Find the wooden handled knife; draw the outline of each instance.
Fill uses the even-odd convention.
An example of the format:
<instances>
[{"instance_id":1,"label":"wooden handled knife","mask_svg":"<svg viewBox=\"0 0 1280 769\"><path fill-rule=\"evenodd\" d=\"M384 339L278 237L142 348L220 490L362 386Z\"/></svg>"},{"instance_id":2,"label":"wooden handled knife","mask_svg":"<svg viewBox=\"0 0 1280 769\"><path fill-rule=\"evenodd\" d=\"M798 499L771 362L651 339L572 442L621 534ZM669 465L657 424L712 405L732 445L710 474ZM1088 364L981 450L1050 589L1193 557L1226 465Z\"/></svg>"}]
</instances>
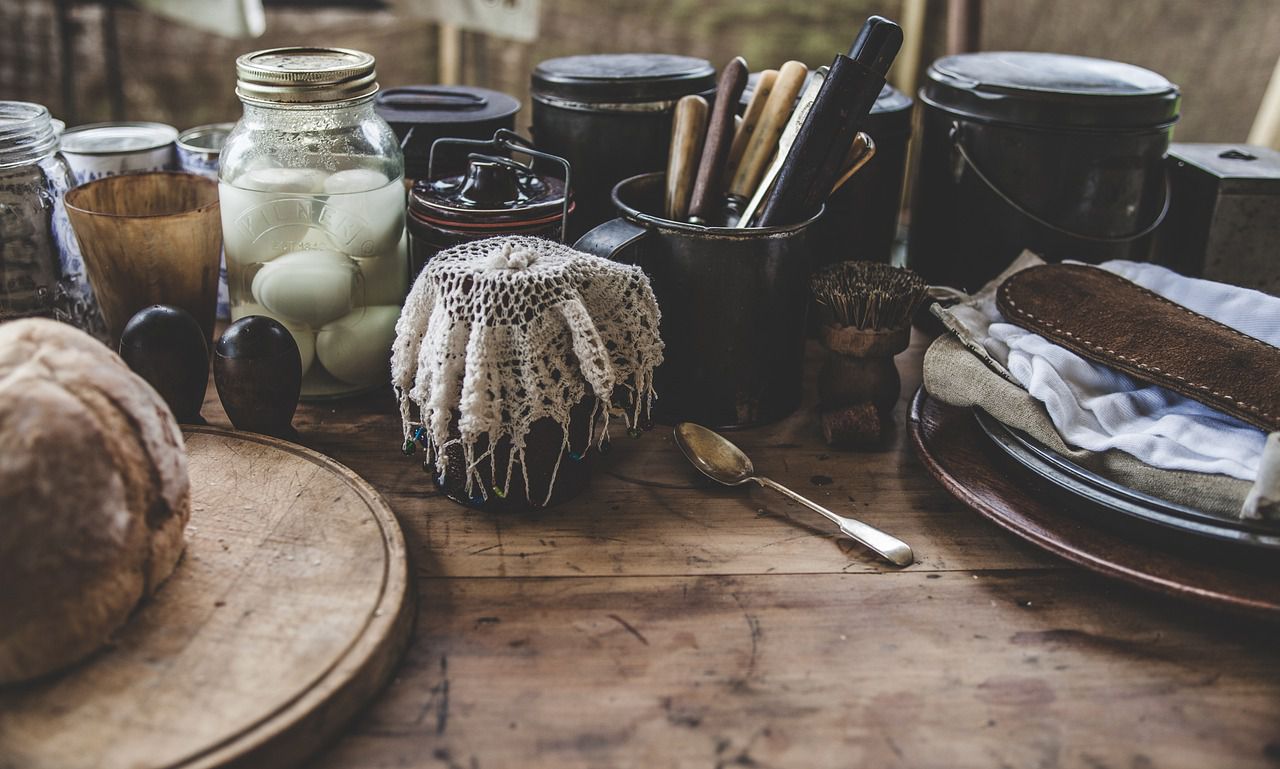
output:
<instances>
[{"instance_id":1,"label":"wooden handled knife","mask_svg":"<svg viewBox=\"0 0 1280 769\"><path fill-rule=\"evenodd\" d=\"M756 129L752 134L729 189L730 194L745 200L755 192L777 147L778 141L784 129L808 74L807 66L797 61L789 61L781 67L773 88L763 109Z\"/></svg>"},{"instance_id":2,"label":"wooden handled knife","mask_svg":"<svg viewBox=\"0 0 1280 769\"><path fill-rule=\"evenodd\" d=\"M754 133L767 100L772 91L778 74L777 70L769 69L761 72L758 76L753 93L736 130L724 171L723 182L726 188L730 185L751 137Z\"/></svg>"},{"instance_id":3,"label":"wooden handled knife","mask_svg":"<svg viewBox=\"0 0 1280 769\"><path fill-rule=\"evenodd\" d=\"M896 23L882 17L872 16L864 24L848 55L837 54L831 65L827 76L779 172L761 212L759 223L763 227L789 224L801 221L813 215L819 210L841 174L843 164L858 133L885 83L885 76L902 43L902 30Z\"/></svg>"},{"instance_id":4,"label":"wooden handled knife","mask_svg":"<svg viewBox=\"0 0 1280 769\"><path fill-rule=\"evenodd\" d=\"M689 209L689 221L705 225L721 205L723 171L734 136L734 121L737 104L746 85L749 74L746 61L741 57L735 57L723 70L720 77L702 151Z\"/></svg>"},{"instance_id":5,"label":"wooden handled knife","mask_svg":"<svg viewBox=\"0 0 1280 769\"><path fill-rule=\"evenodd\" d=\"M678 101L675 108L667 170L664 214L666 218L676 221L684 221L688 214L690 200L707 125L709 108L705 99L697 95L686 95Z\"/></svg>"},{"instance_id":6,"label":"wooden handled knife","mask_svg":"<svg viewBox=\"0 0 1280 769\"><path fill-rule=\"evenodd\" d=\"M823 86L828 73L828 67L821 67L814 72L789 119L779 139L777 152L765 175L754 191L748 204L743 208L735 227L751 227L751 221L759 210L774 183L798 136L799 132Z\"/></svg>"}]
</instances>

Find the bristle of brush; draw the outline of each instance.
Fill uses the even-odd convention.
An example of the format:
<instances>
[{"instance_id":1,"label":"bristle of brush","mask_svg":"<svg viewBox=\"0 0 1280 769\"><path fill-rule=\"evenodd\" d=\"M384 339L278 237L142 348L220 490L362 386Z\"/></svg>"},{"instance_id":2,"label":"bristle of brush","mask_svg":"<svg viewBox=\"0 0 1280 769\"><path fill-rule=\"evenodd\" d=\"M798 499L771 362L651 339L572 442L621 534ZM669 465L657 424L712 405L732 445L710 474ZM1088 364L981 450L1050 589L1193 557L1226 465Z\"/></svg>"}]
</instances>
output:
<instances>
[{"instance_id":1,"label":"bristle of brush","mask_svg":"<svg viewBox=\"0 0 1280 769\"><path fill-rule=\"evenodd\" d=\"M850 326L860 329L885 330L901 328L907 325L927 295L928 285L920 276L908 269L875 262L849 261L832 265L813 277L811 285L820 319L827 325Z\"/></svg>"}]
</instances>

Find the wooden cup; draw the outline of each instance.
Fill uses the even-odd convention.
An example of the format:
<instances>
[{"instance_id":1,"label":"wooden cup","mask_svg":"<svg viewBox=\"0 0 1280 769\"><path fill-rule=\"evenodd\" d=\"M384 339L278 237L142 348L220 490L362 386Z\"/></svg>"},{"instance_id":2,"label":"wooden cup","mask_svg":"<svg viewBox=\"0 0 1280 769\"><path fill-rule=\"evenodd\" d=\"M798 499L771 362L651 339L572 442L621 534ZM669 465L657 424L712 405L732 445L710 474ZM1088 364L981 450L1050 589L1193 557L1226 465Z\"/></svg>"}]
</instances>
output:
<instances>
[{"instance_id":1,"label":"wooden cup","mask_svg":"<svg viewBox=\"0 0 1280 769\"><path fill-rule=\"evenodd\" d=\"M65 205L83 255L91 286L95 292L114 345L118 343L126 324L136 312L155 303L182 307L196 319L212 346L216 306L221 243L221 229L217 181L196 175L176 172L130 173L99 179L76 187L65 195Z\"/></svg>"}]
</instances>

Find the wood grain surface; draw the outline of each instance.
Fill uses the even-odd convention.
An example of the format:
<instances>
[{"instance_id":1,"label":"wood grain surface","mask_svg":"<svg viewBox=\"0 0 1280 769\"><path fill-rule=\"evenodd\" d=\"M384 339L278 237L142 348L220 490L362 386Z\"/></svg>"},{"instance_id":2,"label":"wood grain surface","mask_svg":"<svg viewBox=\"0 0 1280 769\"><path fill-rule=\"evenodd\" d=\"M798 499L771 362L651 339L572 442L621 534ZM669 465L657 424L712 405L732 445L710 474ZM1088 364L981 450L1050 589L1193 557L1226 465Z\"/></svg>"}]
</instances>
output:
<instances>
[{"instance_id":1,"label":"wood grain surface","mask_svg":"<svg viewBox=\"0 0 1280 769\"><path fill-rule=\"evenodd\" d=\"M192 509L186 553L173 574L103 650L67 672L0 693L0 767L11 769L293 766L326 742L385 683L408 638L413 611L403 539L391 511L371 487L329 459L279 440L212 428L188 427L186 433L192 489Z\"/></svg>"},{"instance_id":2,"label":"wood grain surface","mask_svg":"<svg viewBox=\"0 0 1280 769\"><path fill-rule=\"evenodd\" d=\"M910 542L920 561L906 570L888 568L797 506L768 491L711 487L698 479L660 426L635 441L617 431L612 451L584 494L562 507L522 517L474 512L440 498L415 457L403 456L390 392L346 402L303 405L295 421L304 442L355 469L386 496L403 525L418 587L418 622L407 653L390 686L313 765L321 769L393 767L923 767L1274 767L1280 764L1280 638L1276 627L1166 599L1096 576L1027 545L955 502L914 458L905 426L907 397L919 384L923 339L897 359L905 383L890 444L880 452L840 453L822 446L813 392L795 415L777 424L732 435L762 471L841 513L853 514ZM212 422L223 423L211 389L204 413Z\"/></svg>"}]
</instances>

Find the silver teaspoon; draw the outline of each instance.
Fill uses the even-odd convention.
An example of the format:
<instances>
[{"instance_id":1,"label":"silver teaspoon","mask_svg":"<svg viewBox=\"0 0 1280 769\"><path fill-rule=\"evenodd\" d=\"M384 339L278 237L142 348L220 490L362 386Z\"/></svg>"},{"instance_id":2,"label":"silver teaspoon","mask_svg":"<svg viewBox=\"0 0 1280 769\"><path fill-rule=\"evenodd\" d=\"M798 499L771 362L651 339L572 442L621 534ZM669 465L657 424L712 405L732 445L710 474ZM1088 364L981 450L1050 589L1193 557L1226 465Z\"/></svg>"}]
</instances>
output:
<instances>
[{"instance_id":1,"label":"silver teaspoon","mask_svg":"<svg viewBox=\"0 0 1280 769\"><path fill-rule=\"evenodd\" d=\"M762 486L771 488L827 518L838 526L841 532L898 566L903 567L913 564L913 552L908 544L863 522L836 514L770 479L756 474L751 459L734 444L714 431L693 423L685 422L676 425L674 429L675 441L689 461L704 475L724 485L737 486L752 481Z\"/></svg>"}]
</instances>

